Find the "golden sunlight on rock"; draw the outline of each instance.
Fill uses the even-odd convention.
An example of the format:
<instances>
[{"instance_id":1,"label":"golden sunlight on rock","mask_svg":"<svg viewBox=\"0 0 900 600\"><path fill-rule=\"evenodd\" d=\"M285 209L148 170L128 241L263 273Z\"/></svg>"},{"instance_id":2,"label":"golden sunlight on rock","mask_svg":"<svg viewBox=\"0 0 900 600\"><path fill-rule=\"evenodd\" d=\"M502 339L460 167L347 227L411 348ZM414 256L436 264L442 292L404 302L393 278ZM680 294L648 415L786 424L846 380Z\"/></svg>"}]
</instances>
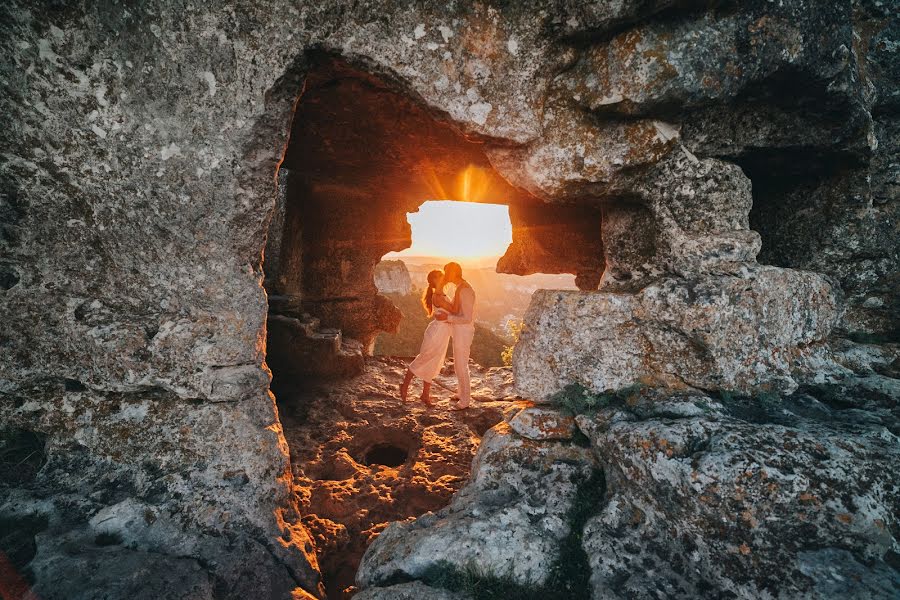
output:
<instances>
[{"instance_id":1,"label":"golden sunlight on rock","mask_svg":"<svg viewBox=\"0 0 900 600\"><path fill-rule=\"evenodd\" d=\"M397 400L396 391L406 366L402 359L379 358L371 360L363 375L330 384L321 382L308 389L296 388L279 392L278 403L285 436L290 446L296 492L305 516L303 520L315 540L321 570L330 599L341 599L344 589L352 585L357 566L368 544L389 523L443 508L466 481L473 456L485 432L501 420L504 409L515 405L509 368L484 369L473 364L473 393L479 400L474 409L457 414L446 410L450 393L436 386L432 393L439 410L432 410L411 399L406 405ZM439 378L452 382L452 363Z\"/></svg>"}]
</instances>

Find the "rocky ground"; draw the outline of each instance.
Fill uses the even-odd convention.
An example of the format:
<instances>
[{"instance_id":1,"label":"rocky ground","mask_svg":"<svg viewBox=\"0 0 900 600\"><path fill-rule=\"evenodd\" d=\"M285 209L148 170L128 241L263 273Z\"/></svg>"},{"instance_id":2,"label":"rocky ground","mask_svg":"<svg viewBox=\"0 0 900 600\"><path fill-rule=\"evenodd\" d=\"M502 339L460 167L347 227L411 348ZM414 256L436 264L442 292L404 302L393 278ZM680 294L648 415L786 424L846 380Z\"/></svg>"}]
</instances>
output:
<instances>
[{"instance_id":1,"label":"rocky ground","mask_svg":"<svg viewBox=\"0 0 900 600\"><path fill-rule=\"evenodd\" d=\"M475 456L469 481L441 511L389 526L367 550L357 575L361 598L519 598L523 599L804 598L896 598L900 592L898 522L900 511L900 380L898 351L848 343L837 353L858 372L826 383L806 383L788 397L765 393L756 397L637 385L600 396L575 385L549 405L523 403L506 408L503 421L489 431Z\"/></svg>"},{"instance_id":2,"label":"rocky ground","mask_svg":"<svg viewBox=\"0 0 900 600\"><path fill-rule=\"evenodd\" d=\"M382 522L398 519L370 544L357 577L363 597L427 598L423 586L446 588L474 566L540 592L604 598L898 598L900 444L896 422L896 369L861 373L862 347L848 347L836 367L829 345L834 336L886 347L900 340L900 59L900 16L896 0L748 0L736 3L669 0L413 1L70 2L0 1L0 423L0 449L28 470L0 469L0 533L12 530L19 553L6 552L44 600L324 598L315 546L299 519L306 514L327 573L333 557L357 555ZM399 404L386 395L403 367L386 363L347 386L271 397L270 375L319 355L360 367L376 333L395 329L401 313L375 287L372 268L386 254L412 242L406 215L428 197L508 202L514 238L502 267L511 273L570 272L586 295L543 293L527 318L514 366L518 394L539 401L576 381L595 395L641 378L671 389L599 404L579 414L577 433L548 407L506 417L481 442L469 481L447 506L409 523L407 517L443 504L466 477L442 463L466 464L487 421ZM362 432L403 431L404 466L375 469ZM276 301L319 320L284 322ZM279 353L275 338L292 343L295 353Z\"/></svg>"},{"instance_id":3,"label":"rocky ground","mask_svg":"<svg viewBox=\"0 0 900 600\"><path fill-rule=\"evenodd\" d=\"M345 597L343 590L352 585L360 559L371 542L390 522L404 520L443 508L465 483L469 475L472 460L485 432L501 420L502 411L517 399L512 394L512 377L510 368L483 369L472 362L473 396L476 401L467 412L449 411L451 393L435 384L432 389L433 408L419 402L420 383L413 383L408 403L400 400L397 387L405 371L406 361L394 358L372 358L362 375L338 382L282 390L277 395L281 419L291 452L295 486L307 527L315 539L324 580L331 600ZM446 386L456 387L451 360L439 378Z\"/></svg>"}]
</instances>

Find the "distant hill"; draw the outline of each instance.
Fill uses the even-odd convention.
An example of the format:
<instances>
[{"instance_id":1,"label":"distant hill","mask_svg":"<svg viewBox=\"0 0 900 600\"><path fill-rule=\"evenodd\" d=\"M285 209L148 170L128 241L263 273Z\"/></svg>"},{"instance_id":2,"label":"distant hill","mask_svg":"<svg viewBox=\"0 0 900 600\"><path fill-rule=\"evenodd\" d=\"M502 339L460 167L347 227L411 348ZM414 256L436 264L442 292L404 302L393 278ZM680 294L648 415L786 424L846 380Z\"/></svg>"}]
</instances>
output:
<instances>
[{"instance_id":1,"label":"distant hill","mask_svg":"<svg viewBox=\"0 0 900 600\"><path fill-rule=\"evenodd\" d=\"M574 275L566 274L537 274L524 276L496 273L496 259L486 267L467 267L463 265L464 276L476 291L476 319L500 336L507 336L506 322L511 320L517 321L522 319L534 292L538 289L577 289L574 283ZM435 268L441 268L446 260L428 256L433 262L411 263L404 257L411 279L413 288L424 289L428 272Z\"/></svg>"},{"instance_id":2,"label":"distant hill","mask_svg":"<svg viewBox=\"0 0 900 600\"><path fill-rule=\"evenodd\" d=\"M399 260L382 260L376 267L374 273L374 280L376 287L380 293L390 293L407 294L412 291L412 285L410 275L405 263Z\"/></svg>"},{"instance_id":3,"label":"distant hill","mask_svg":"<svg viewBox=\"0 0 900 600\"><path fill-rule=\"evenodd\" d=\"M497 256L468 262L460 260L465 278L476 290L476 332L471 355L474 360L484 366L502 366L501 353L511 342L507 326L507 321L520 322L536 289L576 289L573 274L540 274L521 276L496 273ZM424 331L429 321L420 302L422 291L425 287L428 271L442 268L449 260L444 257L404 257L382 261L376 269L376 283L381 282L378 286L401 310L403 317L397 334L380 334L376 340L375 354L380 355L413 357L418 353ZM412 287L408 293L401 293L392 285L395 279L399 281L400 261L406 266Z\"/></svg>"}]
</instances>

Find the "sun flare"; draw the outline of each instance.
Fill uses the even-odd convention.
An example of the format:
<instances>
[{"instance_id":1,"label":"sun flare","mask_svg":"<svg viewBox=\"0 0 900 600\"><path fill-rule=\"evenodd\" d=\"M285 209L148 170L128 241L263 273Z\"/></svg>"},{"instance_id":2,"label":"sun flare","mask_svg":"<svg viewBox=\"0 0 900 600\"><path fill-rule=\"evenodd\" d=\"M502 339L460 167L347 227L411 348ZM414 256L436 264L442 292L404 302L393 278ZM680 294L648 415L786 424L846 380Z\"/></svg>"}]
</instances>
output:
<instances>
[{"instance_id":1,"label":"sun flare","mask_svg":"<svg viewBox=\"0 0 900 600\"><path fill-rule=\"evenodd\" d=\"M386 259L416 256L429 256L470 260L503 255L512 240L512 229L507 206L503 205L452 201L425 201L417 211L409 213L407 217L412 229L412 246L400 252L393 252L386 255Z\"/></svg>"}]
</instances>

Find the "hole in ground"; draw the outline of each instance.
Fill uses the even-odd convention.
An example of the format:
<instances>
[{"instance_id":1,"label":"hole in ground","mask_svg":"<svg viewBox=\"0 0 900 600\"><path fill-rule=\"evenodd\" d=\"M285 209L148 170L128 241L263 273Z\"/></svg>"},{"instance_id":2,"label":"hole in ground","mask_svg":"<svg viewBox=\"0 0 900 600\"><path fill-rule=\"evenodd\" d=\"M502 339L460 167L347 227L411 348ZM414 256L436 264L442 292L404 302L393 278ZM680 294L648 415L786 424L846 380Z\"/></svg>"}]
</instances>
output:
<instances>
[{"instance_id":1,"label":"hole in ground","mask_svg":"<svg viewBox=\"0 0 900 600\"><path fill-rule=\"evenodd\" d=\"M376 444L367 451L364 456L364 462L367 466L382 465L389 467L398 467L406 463L409 455L407 450L391 444Z\"/></svg>"},{"instance_id":2,"label":"hole in ground","mask_svg":"<svg viewBox=\"0 0 900 600\"><path fill-rule=\"evenodd\" d=\"M98 546L105 547L103 546L121 545L123 540L118 533L110 532L100 532L95 538L94 543Z\"/></svg>"}]
</instances>

